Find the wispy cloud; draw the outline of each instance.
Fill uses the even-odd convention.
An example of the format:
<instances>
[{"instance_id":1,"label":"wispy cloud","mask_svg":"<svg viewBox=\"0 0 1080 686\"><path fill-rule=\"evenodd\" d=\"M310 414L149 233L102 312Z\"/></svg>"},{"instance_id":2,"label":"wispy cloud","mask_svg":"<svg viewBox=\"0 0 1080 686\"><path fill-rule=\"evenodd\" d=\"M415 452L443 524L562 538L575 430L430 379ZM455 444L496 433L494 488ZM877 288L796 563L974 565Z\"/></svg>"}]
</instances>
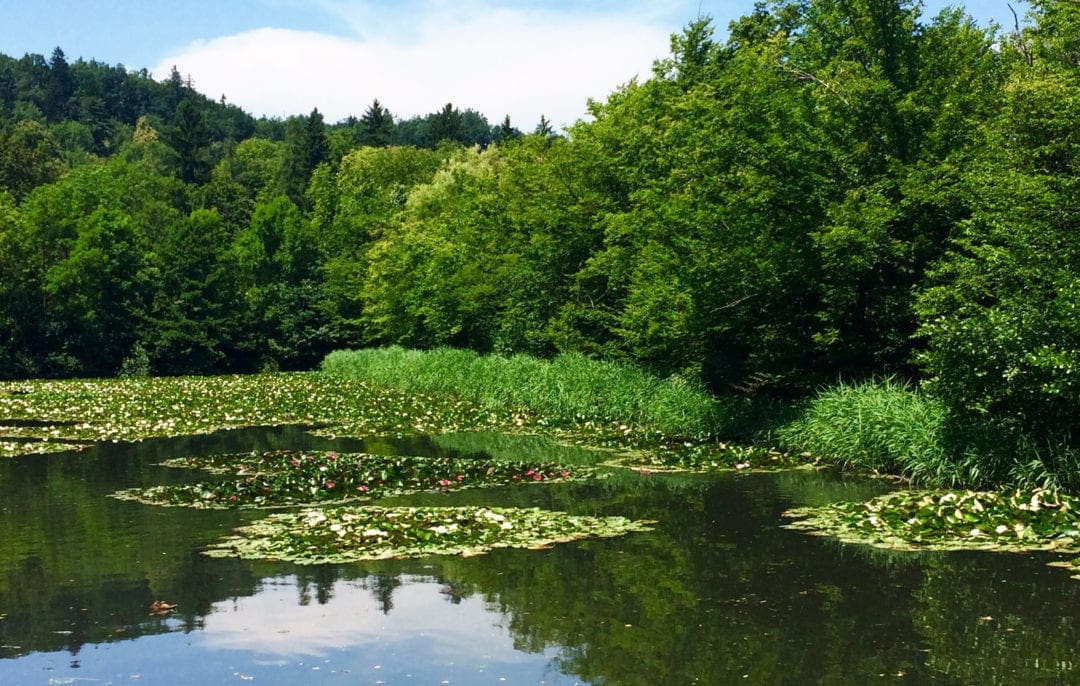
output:
<instances>
[{"instance_id":1,"label":"wispy cloud","mask_svg":"<svg viewBox=\"0 0 1080 686\"><path fill-rule=\"evenodd\" d=\"M320 7L348 25L339 35L270 28L259 29L192 44L163 60L153 70L166 75L174 63L182 74L190 74L198 89L214 98L223 92L229 100L256 114L276 116L305 113L316 107L331 121L362 112L377 97L399 117L428 113L448 102L477 109L495 123L508 113L520 128L531 128L543 113L556 125L566 125L584 116L587 98L604 98L612 89L638 75L647 76L653 60L666 54L670 28L653 15L656 9L611 13L598 6L584 13L545 3L480 3L473 0L451 3L438 0L410 0L391 15L373 12L371 3L343 0L319 0Z\"/></svg>"}]
</instances>

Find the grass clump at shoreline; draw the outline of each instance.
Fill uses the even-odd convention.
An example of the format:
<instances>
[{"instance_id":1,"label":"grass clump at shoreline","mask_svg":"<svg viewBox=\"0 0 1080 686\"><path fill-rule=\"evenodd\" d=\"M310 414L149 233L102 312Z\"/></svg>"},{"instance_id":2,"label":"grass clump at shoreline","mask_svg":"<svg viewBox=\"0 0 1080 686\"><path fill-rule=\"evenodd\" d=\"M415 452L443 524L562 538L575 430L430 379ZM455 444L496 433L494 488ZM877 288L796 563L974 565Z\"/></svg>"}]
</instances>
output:
<instances>
[{"instance_id":1,"label":"grass clump at shoreline","mask_svg":"<svg viewBox=\"0 0 1080 686\"><path fill-rule=\"evenodd\" d=\"M781 426L775 433L783 450L802 452L842 467L901 476L921 485L935 487L997 487L1046 488L1070 492L1080 491L1080 452L1064 441L1039 443L1023 435L996 427L986 418L957 416L941 401L893 378L852 385L842 383L824 390L804 404L796 418Z\"/></svg>"},{"instance_id":2,"label":"grass clump at shoreline","mask_svg":"<svg viewBox=\"0 0 1080 686\"><path fill-rule=\"evenodd\" d=\"M895 380L887 379L858 385L840 384L821 392L807 403L799 416L780 428L777 433L781 445L788 450L806 452L849 469L860 469L905 476L924 483L949 484L964 481L955 461L951 459L944 440L947 412L942 404Z\"/></svg>"},{"instance_id":3,"label":"grass clump at shoreline","mask_svg":"<svg viewBox=\"0 0 1080 686\"><path fill-rule=\"evenodd\" d=\"M486 356L467 350L440 348L428 351L414 351L395 346L375 349L336 351L324 358L321 371L330 376L356 379L418 393L450 394L492 410L520 407L558 424L623 423L669 435L703 438L715 434L721 423L718 402L699 386L678 377L662 379L636 367L610 362L593 360L579 354L561 354L549 362L526 355Z\"/></svg>"}]
</instances>

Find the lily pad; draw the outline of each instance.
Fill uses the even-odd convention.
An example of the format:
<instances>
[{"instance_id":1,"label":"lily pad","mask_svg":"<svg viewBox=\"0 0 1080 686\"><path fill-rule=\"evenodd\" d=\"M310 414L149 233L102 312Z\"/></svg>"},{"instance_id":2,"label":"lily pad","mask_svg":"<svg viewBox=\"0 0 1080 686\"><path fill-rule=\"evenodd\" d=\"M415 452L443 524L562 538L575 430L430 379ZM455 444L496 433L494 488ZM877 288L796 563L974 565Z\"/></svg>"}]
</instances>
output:
<instances>
[{"instance_id":1,"label":"lily pad","mask_svg":"<svg viewBox=\"0 0 1080 686\"><path fill-rule=\"evenodd\" d=\"M835 503L820 507L795 508L783 514L794 520L785 527L823 536L834 537L844 542L864 544L895 550L986 550L1016 552L1045 551L1080 553L1080 501L1067 495L1043 489L1025 491L999 492L951 491L900 491L877 497L862 503ZM1075 563L1070 563L1077 572L1080 568Z\"/></svg>"},{"instance_id":2,"label":"lily pad","mask_svg":"<svg viewBox=\"0 0 1080 686\"><path fill-rule=\"evenodd\" d=\"M228 476L222 481L128 489L112 494L116 498L149 504L206 508L280 507L387 497L436 490L448 491L508 484L577 481L596 478L599 473L591 467L527 461L486 461L463 458L434 458L311 451L300 452L274 451L173 459L166 462L167 466L199 469Z\"/></svg>"},{"instance_id":3,"label":"lily pad","mask_svg":"<svg viewBox=\"0 0 1080 686\"><path fill-rule=\"evenodd\" d=\"M651 523L618 517L579 516L536 508L434 507L344 507L331 509L314 509L293 513L278 513L237 530L237 534L211 546L205 552L208 556L279 560L305 564L340 563L391 558L407 558L434 555L478 555L496 548L539 548L580 539L613 537L636 531L649 531Z\"/></svg>"}]
</instances>

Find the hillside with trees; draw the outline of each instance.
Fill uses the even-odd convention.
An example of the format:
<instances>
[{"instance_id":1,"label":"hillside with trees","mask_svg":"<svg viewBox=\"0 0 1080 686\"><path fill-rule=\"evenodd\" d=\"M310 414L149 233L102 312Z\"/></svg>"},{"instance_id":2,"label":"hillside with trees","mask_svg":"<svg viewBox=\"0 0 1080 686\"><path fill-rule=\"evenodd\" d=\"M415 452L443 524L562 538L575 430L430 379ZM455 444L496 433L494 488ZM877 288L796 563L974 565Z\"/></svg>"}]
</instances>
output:
<instances>
[{"instance_id":1,"label":"hillside with trees","mask_svg":"<svg viewBox=\"0 0 1080 686\"><path fill-rule=\"evenodd\" d=\"M63 55L0 57L0 376L5 378L204 373L313 368L331 349L395 344L549 356L568 351L633 363L700 382L717 394L799 399L827 384L892 376L914 383L946 404L957 426L991 425L1013 442L1072 451L1080 404L1080 5L1062 0L1034 0L1028 22L1013 32L981 27L960 9L926 18L911 0L775 0L734 22L722 40L706 18L687 25L647 79L626 84L590 106L592 116L556 136L544 118L530 134L449 103L422 117L398 119L377 99L360 115L329 125L317 110L283 120L255 119L234 105L202 95L175 70L167 79Z\"/></svg>"}]
</instances>

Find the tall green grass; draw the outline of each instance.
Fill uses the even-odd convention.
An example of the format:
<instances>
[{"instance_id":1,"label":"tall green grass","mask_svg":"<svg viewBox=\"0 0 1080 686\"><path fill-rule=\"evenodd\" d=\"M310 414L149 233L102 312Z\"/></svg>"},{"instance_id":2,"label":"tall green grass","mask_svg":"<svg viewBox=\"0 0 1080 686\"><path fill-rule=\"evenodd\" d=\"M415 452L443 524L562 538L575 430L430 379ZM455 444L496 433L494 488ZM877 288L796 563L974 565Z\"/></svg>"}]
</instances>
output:
<instances>
[{"instance_id":1,"label":"tall green grass","mask_svg":"<svg viewBox=\"0 0 1080 686\"><path fill-rule=\"evenodd\" d=\"M841 384L823 391L806 403L799 416L781 427L776 433L784 449L808 452L822 460L850 468L868 469L908 477L923 486L999 487L1003 486L1048 487L1071 491L1080 490L1080 452L1063 442L1038 444L1026 438L1001 431L983 419L951 415L943 403L895 380L888 379L857 385Z\"/></svg>"},{"instance_id":2,"label":"tall green grass","mask_svg":"<svg viewBox=\"0 0 1080 686\"><path fill-rule=\"evenodd\" d=\"M636 367L591 359L579 354L561 354L549 362L526 355L502 356L494 355L484 356L468 350L441 348L428 351L408 350L395 346L384 348L332 352L322 362L324 374L360 379L413 392L452 394L492 409L523 407L556 422L620 422L672 436L701 437L715 434L720 422L720 407L713 397L695 384L676 377L662 379Z\"/></svg>"},{"instance_id":3,"label":"tall green grass","mask_svg":"<svg viewBox=\"0 0 1080 686\"><path fill-rule=\"evenodd\" d=\"M1049 486L1071 491L1080 491L1080 452L1069 443L1039 444L994 430L988 422L953 416L942 402L892 378L855 385L839 383L797 406L757 398L735 397L715 398L696 385L679 378L662 379L635 367L565 353L548 362L528 356L483 356L467 350L441 348L424 352L395 347L335 352L326 357L321 368L327 375L356 378L410 392L454 395L495 411L523 407L555 423L618 422L670 436L693 438L711 437L772 445L794 452L808 452L817 459L845 467L901 475L925 486Z\"/></svg>"},{"instance_id":4,"label":"tall green grass","mask_svg":"<svg viewBox=\"0 0 1080 686\"><path fill-rule=\"evenodd\" d=\"M948 449L945 438L947 414L944 405L895 380L888 379L859 385L840 384L823 391L806 403L801 415L778 430L778 438L785 449L808 452L822 459L842 466L903 475L928 484L950 484L966 481L964 470Z\"/></svg>"}]
</instances>

